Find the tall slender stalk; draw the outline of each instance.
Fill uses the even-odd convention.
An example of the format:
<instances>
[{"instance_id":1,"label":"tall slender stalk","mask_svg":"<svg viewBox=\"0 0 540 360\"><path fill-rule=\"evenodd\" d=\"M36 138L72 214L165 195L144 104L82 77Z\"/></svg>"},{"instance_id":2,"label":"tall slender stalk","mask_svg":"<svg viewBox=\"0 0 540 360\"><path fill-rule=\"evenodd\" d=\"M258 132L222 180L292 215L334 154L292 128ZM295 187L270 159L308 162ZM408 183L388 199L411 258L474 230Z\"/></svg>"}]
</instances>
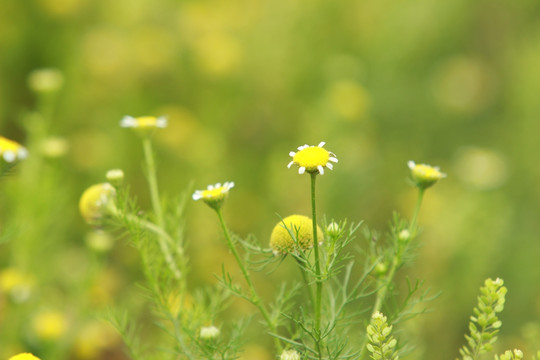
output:
<instances>
[{"instance_id":1,"label":"tall slender stalk","mask_svg":"<svg viewBox=\"0 0 540 360\"><path fill-rule=\"evenodd\" d=\"M142 140L148 180L151 199L153 209L156 219L157 226L163 230L164 228L164 220L162 208L160 200L157 181L155 161L154 160L151 140L149 136L145 136ZM168 245L166 239L162 233L158 233L158 240L160 248L171 271L176 279L181 279L181 274L175 262Z\"/></svg>"},{"instance_id":2,"label":"tall slender stalk","mask_svg":"<svg viewBox=\"0 0 540 360\"><path fill-rule=\"evenodd\" d=\"M316 201L315 191L316 187L316 175L319 174L315 172L311 174L311 201L312 213L313 235L313 244L315 260L316 284L316 292L314 304L315 327L319 333L320 332L321 326L321 317L322 283L320 263L319 252L318 236L317 232Z\"/></svg>"},{"instance_id":3,"label":"tall slender stalk","mask_svg":"<svg viewBox=\"0 0 540 360\"><path fill-rule=\"evenodd\" d=\"M392 263L386 276L382 282L381 286L377 292L375 302L372 311L372 315L380 311L386 299L389 288L393 280L397 270L402 263L402 258L403 252L401 246L403 245L399 245L392 259ZM408 230L410 234L409 242L416 236L417 230L417 220L422 202L425 189L419 188L418 196L415 207ZM359 359L363 359L365 355L366 351L367 337L364 341Z\"/></svg>"},{"instance_id":4,"label":"tall slender stalk","mask_svg":"<svg viewBox=\"0 0 540 360\"><path fill-rule=\"evenodd\" d=\"M227 241L227 245L233 254L237 263L250 290L251 296L250 298L252 303L256 306L263 317L269 329L272 333L277 334L277 329L275 324L272 320L268 311L261 300L254 286L249 273L236 248L233 242L228 229L226 225L220 208L215 209L218 216L222 230ZM278 338L275 337L274 340L277 351L281 353L282 347Z\"/></svg>"}]
</instances>

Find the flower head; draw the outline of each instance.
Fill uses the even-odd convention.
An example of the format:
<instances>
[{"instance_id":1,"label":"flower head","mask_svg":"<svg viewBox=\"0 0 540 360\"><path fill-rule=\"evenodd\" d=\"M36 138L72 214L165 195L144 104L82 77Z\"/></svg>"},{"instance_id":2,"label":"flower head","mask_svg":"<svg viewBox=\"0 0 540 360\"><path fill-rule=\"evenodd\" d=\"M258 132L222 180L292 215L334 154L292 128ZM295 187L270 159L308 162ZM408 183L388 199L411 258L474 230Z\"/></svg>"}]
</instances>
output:
<instances>
[{"instance_id":1,"label":"flower head","mask_svg":"<svg viewBox=\"0 0 540 360\"><path fill-rule=\"evenodd\" d=\"M333 169L333 165L331 162L337 163L338 161L335 154L324 149L325 142L321 142L318 146L311 146L305 145L298 147L299 152L290 152L289 154L293 159L288 165L288 169L294 164L299 167L299 174L302 174L306 171L315 174L317 173L324 174L324 168Z\"/></svg>"},{"instance_id":2,"label":"flower head","mask_svg":"<svg viewBox=\"0 0 540 360\"><path fill-rule=\"evenodd\" d=\"M280 360L300 360L300 354L295 350L284 350L281 354L280 356Z\"/></svg>"},{"instance_id":3,"label":"flower head","mask_svg":"<svg viewBox=\"0 0 540 360\"><path fill-rule=\"evenodd\" d=\"M110 205L116 196L116 189L109 183L100 183L92 186L86 190L81 197L79 204L79 209L82 216L88 224L95 224L100 222L107 214Z\"/></svg>"},{"instance_id":4,"label":"flower head","mask_svg":"<svg viewBox=\"0 0 540 360\"><path fill-rule=\"evenodd\" d=\"M218 183L214 185L208 185L207 190L196 190L192 196L193 200L197 200L201 199L208 205L216 210L220 208L228 194L230 189L234 187L234 182L225 182L224 184Z\"/></svg>"},{"instance_id":5,"label":"flower head","mask_svg":"<svg viewBox=\"0 0 540 360\"><path fill-rule=\"evenodd\" d=\"M16 355L9 358L8 360L40 360L40 359L29 353L22 353L17 355Z\"/></svg>"},{"instance_id":6,"label":"flower head","mask_svg":"<svg viewBox=\"0 0 540 360\"><path fill-rule=\"evenodd\" d=\"M126 128L131 128L140 134L146 136L152 134L155 129L159 128L163 128L167 127L168 123L167 118L163 116L158 117L152 116L133 117L126 115L122 119L119 126Z\"/></svg>"},{"instance_id":7,"label":"flower head","mask_svg":"<svg viewBox=\"0 0 540 360\"><path fill-rule=\"evenodd\" d=\"M208 326L206 327L202 327L200 330L200 338L207 340L213 339L217 338L220 334L220 330L217 327L213 326Z\"/></svg>"},{"instance_id":8,"label":"flower head","mask_svg":"<svg viewBox=\"0 0 540 360\"><path fill-rule=\"evenodd\" d=\"M422 189L425 189L435 184L439 180L448 176L444 173L440 172L439 167L434 167L429 165L423 164L417 164L413 161L409 161L408 166L411 171L411 176L416 186Z\"/></svg>"},{"instance_id":9,"label":"flower head","mask_svg":"<svg viewBox=\"0 0 540 360\"><path fill-rule=\"evenodd\" d=\"M106 177L107 179L109 183L110 183L114 186L120 186L123 182L124 178L124 174L123 170L119 169L112 169L108 171L107 170Z\"/></svg>"},{"instance_id":10,"label":"flower head","mask_svg":"<svg viewBox=\"0 0 540 360\"><path fill-rule=\"evenodd\" d=\"M277 224L275 226L271 234L270 241L270 246L276 255L294 252L299 249L305 251L313 247L313 226L311 218L301 215L292 215L285 218ZM323 237L323 232L321 228L317 226L317 237L318 243L322 243Z\"/></svg>"},{"instance_id":11,"label":"flower head","mask_svg":"<svg viewBox=\"0 0 540 360\"><path fill-rule=\"evenodd\" d=\"M26 158L28 154L27 150L23 146L16 142L8 139L0 135L0 161L4 161L8 163L12 163L16 161L16 160L20 160Z\"/></svg>"}]
</instances>

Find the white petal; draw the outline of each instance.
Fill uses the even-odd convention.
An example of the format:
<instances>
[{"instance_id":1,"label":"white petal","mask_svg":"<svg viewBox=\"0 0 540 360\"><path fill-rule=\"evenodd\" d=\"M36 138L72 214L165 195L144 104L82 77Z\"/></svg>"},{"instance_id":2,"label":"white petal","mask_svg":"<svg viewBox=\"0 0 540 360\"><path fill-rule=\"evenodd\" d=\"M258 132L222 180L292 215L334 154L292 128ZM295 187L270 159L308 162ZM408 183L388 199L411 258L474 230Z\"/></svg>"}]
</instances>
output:
<instances>
[{"instance_id":1,"label":"white petal","mask_svg":"<svg viewBox=\"0 0 540 360\"><path fill-rule=\"evenodd\" d=\"M320 142L318 146L319 147L323 147L325 144L325 142Z\"/></svg>"},{"instance_id":2,"label":"white petal","mask_svg":"<svg viewBox=\"0 0 540 360\"><path fill-rule=\"evenodd\" d=\"M296 153L291 151L289 154L292 158L293 157L297 154Z\"/></svg>"},{"instance_id":3,"label":"white petal","mask_svg":"<svg viewBox=\"0 0 540 360\"><path fill-rule=\"evenodd\" d=\"M333 165L331 163L327 163L326 166L328 168L332 170L333 170Z\"/></svg>"},{"instance_id":4,"label":"white petal","mask_svg":"<svg viewBox=\"0 0 540 360\"><path fill-rule=\"evenodd\" d=\"M9 150L3 153L3 158L8 162L13 162L16 158L16 154L12 151Z\"/></svg>"},{"instance_id":5,"label":"white petal","mask_svg":"<svg viewBox=\"0 0 540 360\"><path fill-rule=\"evenodd\" d=\"M160 128L164 128L167 127L168 123L168 121L166 117L165 116L161 116L156 119L156 127Z\"/></svg>"},{"instance_id":6,"label":"white petal","mask_svg":"<svg viewBox=\"0 0 540 360\"><path fill-rule=\"evenodd\" d=\"M286 166L289 168L293 165L294 161L292 161Z\"/></svg>"},{"instance_id":7,"label":"white petal","mask_svg":"<svg viewBox=\"0 0 540 360\"><path fill-rule=\"evenodd\" d=\"M214 185L212 184L210 185L208 185L207 188L209 190L213 190L214 189Z\"/></svg>"},{"instance_id":8,"label":"white petal","mask_svg":"<svg viewBox=\"0 0 540 360\"><path fill-rule=\"evenodd\" d=\"M193 200L198 200L202 198L202 193L200 191L196 191L192 196Z\"/></svg>"},{"instance_id":9,"label":"white petal","mask_svg":"<svg viewBox=\"0 0 540 360\"><path fill-rule=\"evenodd\" d=\"M324 168L320 165L318 165L317 168L320 174L323 175L324 173Z\"/></svg>"},{"instance_id":10,"label":"white petal","mask_svg":"<svg viewBox=\"0 0 540 360\"><path fill-rule=\"evenodd\" d=\"M126 115L121 119L120 126L123 127L135 127L137 126L137 122L135 118L131 116Z\"/></svg>"},{"instance_id":11,"label":"white petal","mask_svg":"<svg viewBox=\"0 0 540 360\"><path fill-rule=\"evenodd\" d=\"M330 157L329 160L330 161L337 163L338 163L338 159L334 157Z\"/></svg>"},{"instance_id":12,"label":"white petal","mask_svg":"<svg viewBox=\"0 0 540 360\"><path fill-rule=\"evenodd\" d=\"M409 169L413 170L414 169L416 165L414 161L410 160L412 161L408 161L407 166L408 164Z\"/></svg>"},{"instance_id":13,"label":"white petal","mask_svg":"<svg viewBox=\"0 0 540 360\"><path fill-rule=\"evenodd\" d=\"M230 189L234 187L235 185L235 183L233 182L229 182L228 188Z\"/></svg>"},{"instance_id":14,"label":"white petal","mask_svg":"<svg viewBox=\"0 0 540 360\"><path fill-rule=\"evenodd\" d=\"M299 167L299 174L304 174L304 173L306 169L305 167Z\"/></svg>"},{"instance_id":15,"label":"white petal","mask_svg":"<svg viewBox=\"0 0 540 360\"><path fill-rule=\"evenodd\" d=\"M221 184L222 183L216 183L214 187L216 189L222 187Z\"/></svg>"},{"instance_id":16,"label":"white petal","mask_svg":"<svg viewBox=\"0 0 540 360\"><path fill-rule=\"evenodd\" d=\"M18 158L20 159L24 159L28 156L28 152L26 148L20 148L18 151Z\"/></svg>"}]
</instances>

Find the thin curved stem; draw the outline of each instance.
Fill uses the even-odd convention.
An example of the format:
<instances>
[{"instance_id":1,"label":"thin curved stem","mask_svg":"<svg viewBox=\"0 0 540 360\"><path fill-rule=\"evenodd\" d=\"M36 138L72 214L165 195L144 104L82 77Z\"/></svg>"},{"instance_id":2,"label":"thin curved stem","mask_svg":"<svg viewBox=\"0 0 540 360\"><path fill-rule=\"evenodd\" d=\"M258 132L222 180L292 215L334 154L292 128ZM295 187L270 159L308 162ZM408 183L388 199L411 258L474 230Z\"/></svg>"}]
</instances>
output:
<instances>
[{"instance_id":1,"label":"thin curved stem","mask_svg":"<svg viewBox=\"0 0 540 360\"><path fill-rule=\"evenodd\" d=\"M171 271L176 279L181 279L181 274L173 258L167 242L174 244L171 238L169 242L163 235L164 230L164 220L162 208L160 200L156 174L156 169L153 154L151 140L149 136L145 136L142 140L148 180L151 199L153 209L156 219L157 226L163 230L160 232L156 232L158 235L158 240L160 248Z\"/></svg>"},{"instance_id":2,"label":"thin curved stem","mask_svg":"<svg viewBox=\"0 0 540 360\"><path fill-rule=\"evenodd\" d=\"M227 245L233 254L237 263L250 290L251 296L251 301L258 309L265 321L269 329L273 334L277 333L277 329L275 324L272 320L268 311L262 302L254 286L249 273L236 248L233 242L228 229L225 223L221 210L222 209L215 209L218 216L222 230L227 241ZM278 338L274 337L275 345L279 353L282 349L281 343Z\"/></svg>"},{"instance_id":3,"label":"thin curved stem","mask_svg":"<svg viewBox=\"0 0 540 360\"><path fill-rule=\"evenodd\" d=\"M372 315L380 311L386 299L389 289L397 270L402 265L402 251L396 248L396 252L392 260L391 266L379 290L378 289L372 312ZM410 241L415 238L417 231L417 221L422 202L425 189L419 188L418 196L413 214L409 226L408 230L410 234ZM363 359L365 357L367 340L367 337L364 341L359 359Z\"/></svg>"}]
</instances>

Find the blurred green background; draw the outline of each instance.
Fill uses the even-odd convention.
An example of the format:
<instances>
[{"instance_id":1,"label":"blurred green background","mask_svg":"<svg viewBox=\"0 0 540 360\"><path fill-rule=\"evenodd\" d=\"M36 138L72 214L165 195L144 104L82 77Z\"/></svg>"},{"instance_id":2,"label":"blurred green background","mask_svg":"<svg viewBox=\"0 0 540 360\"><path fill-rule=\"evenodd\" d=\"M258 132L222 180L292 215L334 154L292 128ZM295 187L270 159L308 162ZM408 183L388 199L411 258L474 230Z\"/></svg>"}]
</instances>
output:
<instances>
[{"instance_id":1,"label":"blurred green background","mask_svg":"<svg viewBox=\"0 0 540 360\"><path fill-rule=\"evenodd\" d=\"M503 277L509 290L499 347L540 350L540 266L540 164L540 3L536 0L402 0L272 0L147 1L139 0L1 0L0 5L0 134L28 146L31 156L0 182L0 270L17 269L28 275L37 299L15 307L4 294L0 299L0 357L29 348L51 347L56 358L113 359L119 347L100 338L112 331L91 319L93 312L136 294L133 284L141 279L136 252L120 240L108 254L95 255L87 247L90 230L77 213L78 196L90 185L103 181L106 170L121 167L144 209L150 206L142 169L142 149L136 136L118 126L123 115L167 115L170 127L155 134L161 192L176 195L192 184L198 190L214 182L233 181L237 183L224 209L231 228L242 236L253 232L264 245L279 215L309 214L309 179L286 168L290 152L300 145L327 141L327 148L337 154L340 164L319 179L319 213L335 219L364 220L370 227L384 231L394 209L409 216L414 203L414 189L406 183L408 159L440 166L449 176L428 192L419 220L424 228L416 264L400 272L399 282L407 276L426 280L426 285L442 295L428 306L432 311L406 325L416 349L411 359L455 359L480 285L486 277ZM216 220L207 207L189 202L187 233L193 257L193 285L212 283L222 260L228 258ZM64 84L57 93L37 96L28 86L28 74L39 68L57 68L63 73ZM68 331L51 343L36 338L35 317L45 312L61 313ZM92 336L102 343L94 354L81 350ZM51 122L47 130L36 129L39 108ZM249 355L255 360L269 355Z\"/></svg>"}]
</instances>

